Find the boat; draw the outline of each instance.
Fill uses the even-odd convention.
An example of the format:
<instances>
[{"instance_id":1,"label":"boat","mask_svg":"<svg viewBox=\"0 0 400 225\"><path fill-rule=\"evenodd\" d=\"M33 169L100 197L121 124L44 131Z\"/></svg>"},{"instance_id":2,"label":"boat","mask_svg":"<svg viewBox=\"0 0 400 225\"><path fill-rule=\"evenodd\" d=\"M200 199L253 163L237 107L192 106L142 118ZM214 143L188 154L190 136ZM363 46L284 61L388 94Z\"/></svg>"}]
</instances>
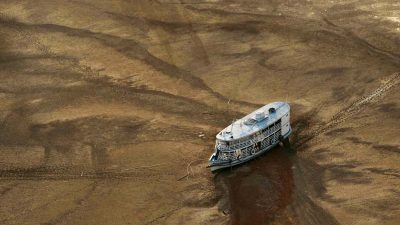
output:
<instances>
[{"instance_id":1,"label":"boat","mask_svg":"<svg viewBox=\"0 0 400 225\"><path fill-rule=\"evenodd\" d=\"M290 107L288 103L284 102L273 102L260 108L240 119L235 121L216 135L216 142L214 151L210 158L208 167L213 171L242 164L261 155L276 146L281 142L288 144L289 142L289 137L292 131L290 124Z\"/></svg>"}]
</instances>

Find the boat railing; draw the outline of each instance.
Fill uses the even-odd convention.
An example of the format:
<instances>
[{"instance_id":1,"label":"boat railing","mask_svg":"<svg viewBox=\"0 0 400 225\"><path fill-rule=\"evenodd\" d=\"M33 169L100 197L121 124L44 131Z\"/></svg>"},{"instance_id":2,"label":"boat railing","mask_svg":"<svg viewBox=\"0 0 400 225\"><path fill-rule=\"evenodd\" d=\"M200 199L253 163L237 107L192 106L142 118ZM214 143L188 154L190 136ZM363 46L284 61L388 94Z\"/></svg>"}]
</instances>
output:
<instances>
[{"instance_id":1,"label":"boat railing","mask_svg":"<svg viewBox=\"0 0 400 225\"><path fill-rule=\"evenodd\" d=\"M262 133L252 138L236 144L232 145L231 145L228 147L216 146L219 150L224 151L232 151L237 149L241 149L255 144L261 141L275 133L277 131L281 129L281 125L282 124L278 123L276 124Z\"/></svg>"},{"instance_id":2,"label":"boat railing","mask_svg":"<svg viewBox=\"0 0 400 225\"><path fill-rule=\"evenodd\" d=\"M229 151L221 152L219 157L218 158L218 159L223 161L232 160L236 160L238 157L243 158L254 154L262 149L266 148L266 147L275 143L280 140L279 139L280 133L279 134L280 129L279 128L276 132L261 140L260 144L257 148L253 145L251 145L241 149L232 149L232 151Z\"/></svg>"}]
</instances>

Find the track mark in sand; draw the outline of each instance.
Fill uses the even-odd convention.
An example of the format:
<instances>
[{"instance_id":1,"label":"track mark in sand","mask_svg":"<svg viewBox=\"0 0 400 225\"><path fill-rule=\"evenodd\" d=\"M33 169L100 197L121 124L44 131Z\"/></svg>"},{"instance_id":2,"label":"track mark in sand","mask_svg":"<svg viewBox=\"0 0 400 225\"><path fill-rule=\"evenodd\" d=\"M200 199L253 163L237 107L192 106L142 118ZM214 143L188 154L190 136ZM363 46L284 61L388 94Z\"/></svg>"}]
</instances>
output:
<instances>
[{"instance_id":1,"label":"track mark in sand","mask_svg":"<svg viewBox=\"0 0 400 225\"><path fill-rule=\"evenodd\" d=\"M161 219L165 219L172 215L175 211L179 210L182 207L177 207L164 213L157 217L156 217L153 219L143 224L144 225L149 225L154 223Z\"/></svg>"},{"instance_id":2,"label":"track mark in sand","mask_svg":"<svg viewBox=\"0 0 400 225\"><path fill-rule=\"evenodd\" d=\"M152 54L143 46L134 39L125 38L109 34L83 29L54 24L30 24L12 20L8 20L0 17L0 26L6 26L11 27L20 31L24 29L29 30L35 30L35 32L44 33L62 33L69 36L84 38L90 38L99 42L104 45L114 49L115 51L119 52L129 58L137 59L142 61L156 70L173 79L181 79L194 89L200 91L205 91L211 96L221 101L226 102L229 100L233 103L244 106L255 107L261 107L262 105L250 102L240 100L230 99L218 92L214 90L210 87L200 78L191 74L190 71L184 70L157 57ZM49 47L29 37L38 48L42 50L47 55L51 55L52 53Z\"/></svg>"},{"instance_id":3,"label":"track mark in sand","mask_svg":"<svg viewBox=\"0 0 400 225\"><path fill-rule=\"evenodd\" d=\"M343 122L352 116L366 107L371 103L382 97L386 94L393 88L400 84L400 72L398 72L393 74L384 80L382 85L368 95L364 96L357 100L347 107L341 110L336 114L326 123L317 127L317 128L313 129L307 134L302 138L299 141L294 147L299 147L305 144L318 136L323 133Z\"/></svg>"},{"instance_id":4,"label":"track mark in sand","mask_svg":"<svg viewBox=\"0 0 400 225\"><path fill-rule=\"evenodd\" d=\"M313 200L304 192L296 192L295 195L296 201L295 205L289 207L289 210L299 217L299 224L315 224L334 225L338 225L340 224L333 216L320 206Z\"/></svg>"},{"instance_id":5,"label":"track mark in sand","mask_svg":"<svg viewBox=\"0 0 400 225\"><path fill-rule=\"evenodd\" d=\"M86 171L80 172L65 172L61 171L57 172L51 171L20 171L0 171L0 180L75 180L79 179L90 180L124 180L128 179L132 180L143 179L147 179L156 176L175 176L175 174L166 172L167 173L162 173L155 171L147 171L154 168L147 168L134 168L133 171L115 171L93 172Z\"/></svg>"},{"instance_id":6,"label":"track mark in sand","mask_svg":"<svg viewBox=\"0 0 400 225\"><path fill-rule=\"evenodd\" d=\"M18 186L20 183L14 183L12 184L7 186L0 191L0 197L4 196L5 195L9 192L14 188Z\"/></svg>"},{"instance_id":7,"label":"track mark in sand","mask_svg":"<svg viewBox=\"0 0 400 225\"><path fill-rule=\"evenodd\" d=\"M186 23L185 30L187 31L186 35L188 35L191 41L191 47L193 47L198 55L197 61L201 61L203 65L209 65L210 63L209 57L207 52L202 41L197 34L191 22L191 18L184 9L185 8L179 7L174 6L170 7L174 19L178 19L178 21L185 21ZM149 4L146 0L142 2L140 2L139 7L146 16L148 18L150 18L158 13L155 9L156 8L153 4ZM165 39L165 34L161 32L157 29L154 30L159 39L165 41L165 51L169 57L169 61L173 62L174 54L171 50L172 50L171 46L169 42L169 39ZM182 3L182 0L178 0L179 3ZM163 26L161 29L165 29Z\"/></svg>"},{"instance_id":8,"label":"track mark in sand","mask_svg":"<svg viewBox=\"0 0 400 225\"><path fill-rule=\"evenodd\" d=\"M337 25L331 21L326 17L323 16L322 18L324 22L333 28L337 31L337 35L344 37L346 37L368 50L378 55L383 56L395 63L399 65L400 55L389 51L384 49L379 48L371 44L366 40L358 36L353 32L343 27Z\"/></svg>"},{"instance_id":9,"label":"track mark in sand","mask_svg":"<svg viewBox=\"0 0 400 225\"><path fill-rule=\"evenodd\" d=\"M75 168L67 167L49 166L23 169L19 168L5 169L0 170L0 180L51 180L95 180L134 180L154 178L167 177L176 177L176 174L168 171L164 171L161 167L170 165L167 163L161 163L159 164L139 166L117 170L93 170L93 168Z\"/></svg>"},{"instance_id":10,"label":"track mark in sand","mask_svg":"<svg viewBox=\"0 0 400 225\"><path fill-rule=\"evenodd\" d=\"M59 199L63 199L67 196L71 196L71 195L75 196L76 194L88 189L88 185L83 188L79 188L81 189L66 192L62 192L61 194L55 196L51 199L43 204L39 204L38 206L31 207L27 209L22 211L18 214L14 214L12 218L8 218L0 221L0 223L4 222L12 223L10 222L17 218L20 219L24 219L30 216L39 210L45 210L47 209ZM43 224L49 224L53 224L50 222L48 222ZM75 202L79 201L79 199L74 201ZM88 193L86 192L85 197ZM89 188L92 187L91 185ZM51 220L54 221L55 219Z\"/></svg>"},{"instance_id":11,"label":"track mark in sand","mask_svg":"<svg viewBox=\"0 0 400 225\"><path fill-rule=\"evenodd\" d=\"M49 225L58 224L62 221L63 221L70 215L75 212L78 208L82 207L84 202L91 197L96 190L98 184L96 181L92 183L88 189L88 190L82 197L75 200L76 206L62 213L62 214L55 218L43 224L45 225Z\"/></svg>"}]
</instances>

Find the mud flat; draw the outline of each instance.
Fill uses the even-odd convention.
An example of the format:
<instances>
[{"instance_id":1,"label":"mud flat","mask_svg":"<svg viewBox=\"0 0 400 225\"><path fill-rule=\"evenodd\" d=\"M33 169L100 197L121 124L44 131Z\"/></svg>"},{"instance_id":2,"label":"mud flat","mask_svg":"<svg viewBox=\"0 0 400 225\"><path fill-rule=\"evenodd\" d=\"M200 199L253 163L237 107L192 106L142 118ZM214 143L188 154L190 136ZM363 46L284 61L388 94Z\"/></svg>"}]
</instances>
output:
<instances>
[{"instance_id":1,"label":"mud flat","mask_svg":"<svg viewBox=\"0 0 400 225\"><path fill-rule=\"evenodd\" d=\"M231 224L397 224L400 219L400 144L399 140L400 94L400 5L395 1L322 1L318 0L289 2L273 1L91 1L18 1L0 1L0 224L7 224ZM292 105L293 149L289 151L279 147L243 166L212 174L205 166L213 147L215 134L228 124L266 103L285 99Z\"/></svg>"}]
</instances>

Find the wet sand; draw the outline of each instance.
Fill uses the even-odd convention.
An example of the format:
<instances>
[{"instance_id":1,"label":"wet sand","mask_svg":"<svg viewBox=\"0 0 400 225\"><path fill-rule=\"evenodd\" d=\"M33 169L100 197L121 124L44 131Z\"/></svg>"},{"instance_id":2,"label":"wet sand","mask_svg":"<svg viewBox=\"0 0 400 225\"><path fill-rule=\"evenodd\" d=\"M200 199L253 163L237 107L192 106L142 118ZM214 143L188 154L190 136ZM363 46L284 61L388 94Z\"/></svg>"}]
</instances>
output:
<instances>
[{"instance_id":1,"label":"wet sand","mask_svg":"<svg viewBox=\"0 0 400 225\"><path fill-rule=\"evenodd\" d=\"M279 1L91 1L6 1L0 3L0 224L216 224L397 224L400 219L400 144L399 140L400 32L400 5L395 1L324 1L320 0L285 2ZM216 133L235 120L267 103L281 100L289 102L292 108L292 149L276 148L245 165L213 174L206 167L208 158L213 150Z\"/></svg>"},{"instance_id":2,"label":"wet sand","mask_svg":"<svg viewBox=\"0 0 400 225\"><path fill-rule=\"evenodd\" d=\"M222 182L221 186L227 187L229 195L229 204L224 213L230 213L232 224L266 224L278 217L280 221L284 221L280 213L283 209L293 201L293 196L294 183L291 165L288 153L281 148L278 148L271 151L259 158L251 162L251 164L223 171L216 176L216 183ZM286 224L292 224L289 218L284 218Z\"/></svg>"}]
</instances>

